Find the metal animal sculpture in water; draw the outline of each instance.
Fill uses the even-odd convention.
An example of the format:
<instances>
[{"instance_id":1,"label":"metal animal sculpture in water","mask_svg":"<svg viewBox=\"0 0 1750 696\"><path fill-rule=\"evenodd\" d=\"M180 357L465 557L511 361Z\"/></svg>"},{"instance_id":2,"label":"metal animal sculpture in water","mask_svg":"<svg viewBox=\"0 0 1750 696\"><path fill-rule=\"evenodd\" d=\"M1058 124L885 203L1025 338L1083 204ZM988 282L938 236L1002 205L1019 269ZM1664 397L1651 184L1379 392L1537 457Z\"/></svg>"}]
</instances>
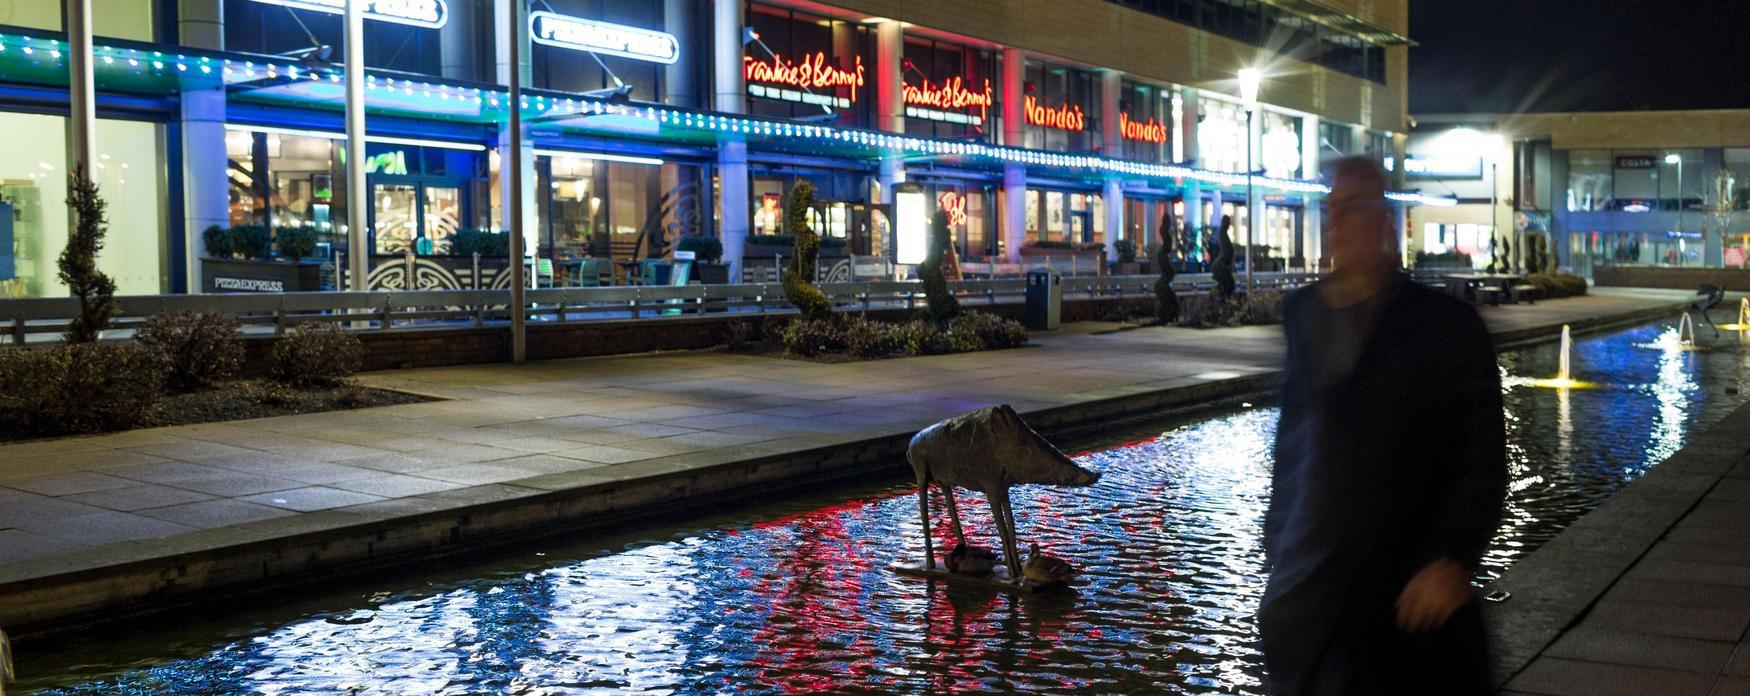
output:
<instances>
[{"instance_id":1,"label":"metal animal sculpture in water","mask_svg":"<svg viewBox=\"0 0 1750 696\"><path fill-rule=\"evenodd\" d=\"M1081 468L1027 425L1009 405L1002 405L980 409L936 423L919 432L911 441L906 455L918 479L920 515L923 521L926 571L936 566L931 536L928 490L931 483L937 484L943 491L954 535L962 548L967 544L952 491L955 486L985 493L1001 537L1009 580L1020 584L1023 577L1008 489L1018 484L1040 484L1062 486L1090 486L1098 480L1100 474Z\"/></svg>"}]
</instances>

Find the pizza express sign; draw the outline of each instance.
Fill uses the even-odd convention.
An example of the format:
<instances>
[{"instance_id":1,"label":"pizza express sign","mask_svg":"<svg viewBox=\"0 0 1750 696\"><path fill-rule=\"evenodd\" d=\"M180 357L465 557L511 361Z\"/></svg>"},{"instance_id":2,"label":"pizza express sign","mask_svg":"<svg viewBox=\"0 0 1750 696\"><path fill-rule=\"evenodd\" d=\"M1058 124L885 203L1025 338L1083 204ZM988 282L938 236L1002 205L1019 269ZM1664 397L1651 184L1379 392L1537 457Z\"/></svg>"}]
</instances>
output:
<instances>
[{"instance_id":1,"label":"pizza express sign","mask_svg":"<svg viewBox=\"0 0 1750 696\"><path fill-rule=\"evenodd\" d=\"M529 15L531 40L543 45L672 65L678 60L679 44L675 36L662 32L562 15L545 11L537 11Z\"/></svg>"},{"instance_id":2,"label":"pizza express sign","mask_svg":"<svg viewBox=\"0 0 1750 696\"><path fill-rule=\"evenodd\" d=\"M445 0L366 0L363 15L367 19L427 28L441 28L447 23L448 9ZM347 0L254 0L261 3L335 14L345 14Z\"/></svg>"}]
</instances>

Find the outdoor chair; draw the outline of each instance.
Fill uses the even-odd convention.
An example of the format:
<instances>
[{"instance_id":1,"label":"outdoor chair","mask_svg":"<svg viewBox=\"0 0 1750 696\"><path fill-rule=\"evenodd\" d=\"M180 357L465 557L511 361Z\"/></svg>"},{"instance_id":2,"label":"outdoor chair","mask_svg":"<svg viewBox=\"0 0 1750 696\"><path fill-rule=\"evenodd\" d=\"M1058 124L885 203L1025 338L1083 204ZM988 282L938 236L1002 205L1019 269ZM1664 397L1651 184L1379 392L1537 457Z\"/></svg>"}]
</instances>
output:
<instances>
[{"instance_id":1,"label":"outdoor chair","mask_svg":"<svg viewBox=\"0 0 1750 696\"><path fill-rule=\"evenodd\" d=\"M1474 288L1478 303L1486 303L1495 306L1500 306L1503 291L1503 287L1494 285L1479 285Z\"/></svg>"},{"instance_id":2,"label":"outdoor chair","mask_svg":"<svg viewBox=\"0 0 1750 696\"><path fill-rule=\"evenodd\" d=\"M1521 298L1528 304L1534 304L1541 294L1541 288L1535 285L1529 284L1518 284L1512 286L1511 289L1514 302L1518 302Z\"/></svg>"}]
</instances>

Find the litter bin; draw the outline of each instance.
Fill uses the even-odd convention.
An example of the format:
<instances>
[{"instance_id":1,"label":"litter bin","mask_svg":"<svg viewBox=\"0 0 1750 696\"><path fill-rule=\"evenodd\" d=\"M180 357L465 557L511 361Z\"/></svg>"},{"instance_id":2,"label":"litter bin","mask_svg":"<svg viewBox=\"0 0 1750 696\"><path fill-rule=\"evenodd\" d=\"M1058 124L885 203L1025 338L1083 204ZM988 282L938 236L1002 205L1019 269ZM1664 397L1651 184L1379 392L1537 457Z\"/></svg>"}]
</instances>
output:
<instances>
[{"instance_id":1,"label":"litter bin","mask_svg":"<svg viewBox=\"0 0 1750 696\"><path fill-rule=\"evenodd\" d=\"M1056 330L1061 322L1062 288L1061 275L1052 269L1036 269L1027 272L1025 289L1026 317L1025 325L1030 329L1047 330Z\"/></svg>"}]
</instances>

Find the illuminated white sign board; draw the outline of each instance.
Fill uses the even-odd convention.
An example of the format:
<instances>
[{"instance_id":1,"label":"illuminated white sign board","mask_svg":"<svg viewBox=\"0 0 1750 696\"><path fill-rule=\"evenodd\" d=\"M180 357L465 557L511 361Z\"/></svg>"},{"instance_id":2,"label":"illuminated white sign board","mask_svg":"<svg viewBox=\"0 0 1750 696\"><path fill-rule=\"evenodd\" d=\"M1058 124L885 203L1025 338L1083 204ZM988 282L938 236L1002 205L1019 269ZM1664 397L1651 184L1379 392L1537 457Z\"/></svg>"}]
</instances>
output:
<instances>
[{"instance_id":1,"label":"illuminated white sign board","mask_svg":"<svg viewBox=\"0 0 1750 696\"><path fill-rule=\"evenodd\" d=\"M426 28L442 28L447 22L448 16L446 0L365 0L364 15L366 19L382 21ZM253 0L260 3L335 14L345 14L347 0Z\"/></svg>"},{"instance_id":2,"label":"illuminated white sign board","mask_svg":"<svg viewBox=\"0 0 1750 696\"><path fill-rule=\"evenodd\" d=\"M545 11L535 11L529 17L531 38L534 42L549 46L673 65L678 59L679 44L675 36L667 33L567 16Z\"/></svg>"},{"instance_id":3,"label":"illuminated white sign board","mask_svg":"<svg viewBox=\"0 0 1750 696\"><path fill-rule=\"evenodd\" d=\"M1483 164L1481 157L1436 157L1412 155L1406 159L1406 177L1411 178L1438 179L1478 179L1482 177ZM1395 168L1395 158L1385 157L1383 162L1388 172Z\"/></svg>"},{"instance_id":4,"label":"illuminated white sign board","mask_svg":"<svg viewBox=\"0 0 1750 696\"><path fill-rule=\"evenodd\" d=\"M894 197L895 223L897 230L896 261L901 264L921 264L927 256L928 215L926 195L921 189L895 190Z\"/></svg>"}]
</instances>

